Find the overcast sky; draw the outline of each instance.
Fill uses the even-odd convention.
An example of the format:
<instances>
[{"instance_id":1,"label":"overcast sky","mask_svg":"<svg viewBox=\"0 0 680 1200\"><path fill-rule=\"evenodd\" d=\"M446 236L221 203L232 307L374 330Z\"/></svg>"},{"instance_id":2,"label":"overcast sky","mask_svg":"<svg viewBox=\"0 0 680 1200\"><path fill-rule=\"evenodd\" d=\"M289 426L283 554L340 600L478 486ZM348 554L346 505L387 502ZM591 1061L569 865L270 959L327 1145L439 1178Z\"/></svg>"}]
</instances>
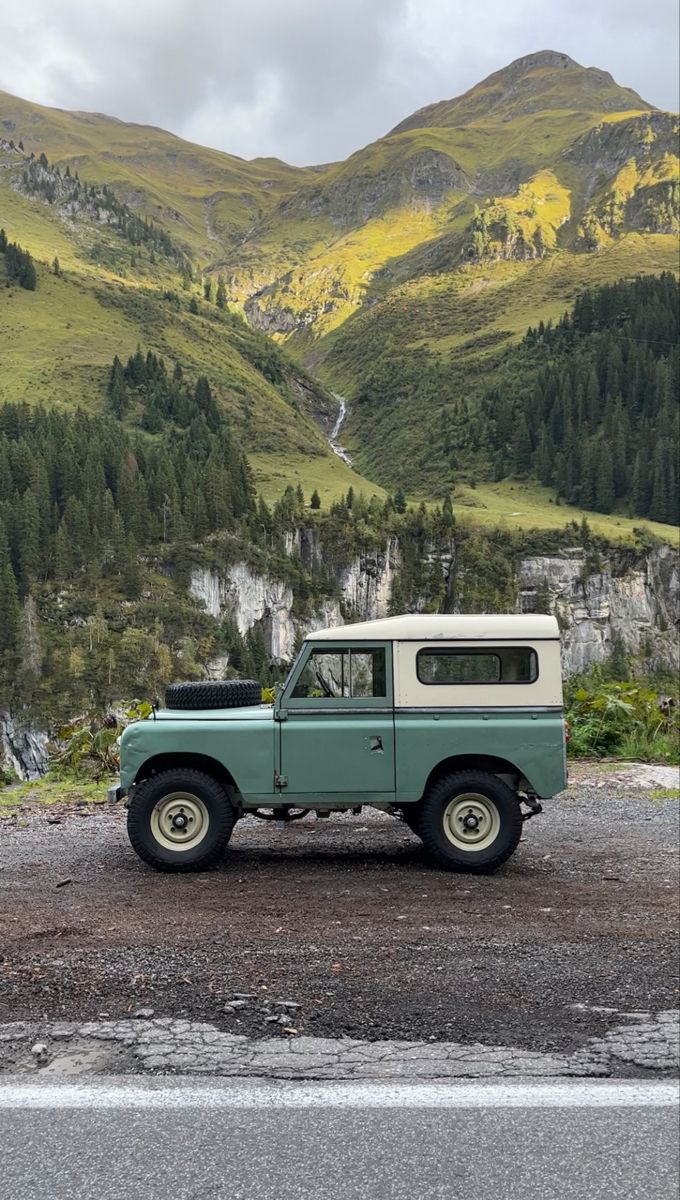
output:
<instances>
[{"instance_id":1,"label":"overcast sky","mask_svg":"<svg viewBox=\"0 0 680 1200\"><path fill-rule=\"evenodd\" d=\"M273 154L298 164L338 159L379 136L421 105L456 95L520 55L547 48L565 52L584 65L604 68L658 107L678 108L678 0L472 0L250 0L0 0L0 88L35 101L65 108L104 112L128 120L158 125L197 142L248 157Z\"/></svg>"}]
</instances>

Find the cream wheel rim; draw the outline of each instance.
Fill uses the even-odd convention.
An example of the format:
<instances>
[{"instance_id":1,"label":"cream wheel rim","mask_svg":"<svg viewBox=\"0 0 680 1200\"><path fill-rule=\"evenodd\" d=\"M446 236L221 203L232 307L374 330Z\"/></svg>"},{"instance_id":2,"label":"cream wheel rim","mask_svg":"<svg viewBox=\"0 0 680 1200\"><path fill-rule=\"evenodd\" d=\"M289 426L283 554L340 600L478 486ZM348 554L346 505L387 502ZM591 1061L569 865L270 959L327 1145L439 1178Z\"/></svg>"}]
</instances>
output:
<instances>
[{"instance_id":1,"label":"cream wheel rim","mask_svg":"<svg viewBox=\"0 0 680 1200\"><path fill-rule=\"evenodd\" d=\"M159 845L168 850L177 852L192 849L201 843L207 834L209 823L209 814L204 802L197 796L188 792L178 791L165 795L155 806L151 815L151 831L154 838Z\"/></svg>"},{"instance_id":2,"label":"cream wheel rim","mask_svg":"<svg viewBox=\"0 0 680 1200\"><path fill-rule=\"evenodd\" d=\"M474 792L454 797L445 808L443 818L443 826L446 837L456 848L468 852L473 851L478 852L491 846L498 836L501 824L500 815L496 806L488 797Z\"/></svg>"}]
</instances>

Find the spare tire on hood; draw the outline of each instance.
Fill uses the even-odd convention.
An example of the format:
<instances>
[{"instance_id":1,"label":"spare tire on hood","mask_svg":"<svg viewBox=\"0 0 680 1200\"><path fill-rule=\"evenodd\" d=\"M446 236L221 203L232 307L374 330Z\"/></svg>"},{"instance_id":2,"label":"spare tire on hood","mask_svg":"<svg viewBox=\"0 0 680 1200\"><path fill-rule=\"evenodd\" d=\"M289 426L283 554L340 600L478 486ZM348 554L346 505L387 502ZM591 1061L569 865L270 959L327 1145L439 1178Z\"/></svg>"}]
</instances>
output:
<instances>
[{"instance_id":1,"label":"spare tire on hood","mask_svg":"<svg viewBox=\"0 0 680 1200\"><path fill-rule=\"evenodd\" d=\"M168 686L166 690L166 707L171 710L198 710L224 708L235 708L256 705L261 702L261 684L252 680L232 679L234 680L176 683Z\"/></svg>"}]
</instances>

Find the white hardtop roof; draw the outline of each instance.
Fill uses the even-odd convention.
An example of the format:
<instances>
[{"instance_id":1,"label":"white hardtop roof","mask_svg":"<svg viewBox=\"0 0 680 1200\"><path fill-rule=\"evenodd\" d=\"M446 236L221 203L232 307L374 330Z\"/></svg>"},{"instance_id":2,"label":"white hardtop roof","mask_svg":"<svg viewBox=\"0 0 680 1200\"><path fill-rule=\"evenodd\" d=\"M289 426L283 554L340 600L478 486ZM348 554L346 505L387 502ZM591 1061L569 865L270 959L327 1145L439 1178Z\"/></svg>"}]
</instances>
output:
<instances>
[{"instance_id":1,"label":"white hardtop roof","mask_svg":"<svg viewBox=\"0 0 680 1200\"><path fill-rule=\"evenodd\" d=\"M407 614L325 629L308 633L306 640L351 641L355 640L368 641L406 640L413 641L489 640L494 641L510 640L559 639L559 627L555 617L544 615L507 615Z\"/></svg>"}]
</instances>

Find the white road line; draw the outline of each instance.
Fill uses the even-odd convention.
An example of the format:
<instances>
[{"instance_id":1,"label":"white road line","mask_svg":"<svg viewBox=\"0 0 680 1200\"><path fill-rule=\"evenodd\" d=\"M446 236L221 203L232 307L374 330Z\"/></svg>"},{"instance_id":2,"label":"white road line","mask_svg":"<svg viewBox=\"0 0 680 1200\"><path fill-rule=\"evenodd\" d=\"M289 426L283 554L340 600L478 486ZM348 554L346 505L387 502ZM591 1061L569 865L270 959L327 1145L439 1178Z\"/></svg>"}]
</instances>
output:
<instances>
[{"instance_id":1,"label":"white road line","mask_svg":"<svg viewBox=\"0 0 680 1200\"><path fill-rule=\"evenodd\" d=\"M568 1108L673 1107L680 1103L680 1084L676 1081L578 1081L546 1083L469 1083L419 1084L355 1083L325 1084L305 1083L263 1084L240 1080L206 1083L157 1077L143 1082L111 1078L78 1084L8 1082L0 1085L0 1109L105 1109L186 1108L217 1109L286 1108L499 1108Z\"/></svg>"}]
</instances>

